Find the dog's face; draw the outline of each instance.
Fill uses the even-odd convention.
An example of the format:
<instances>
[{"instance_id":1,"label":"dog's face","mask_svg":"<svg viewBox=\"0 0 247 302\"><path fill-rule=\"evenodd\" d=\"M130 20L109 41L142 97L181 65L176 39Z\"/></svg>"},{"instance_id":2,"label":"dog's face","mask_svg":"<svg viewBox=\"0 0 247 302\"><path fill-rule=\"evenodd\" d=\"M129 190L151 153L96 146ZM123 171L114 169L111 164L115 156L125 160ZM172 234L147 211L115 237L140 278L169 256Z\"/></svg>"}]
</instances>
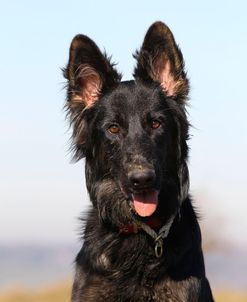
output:
<instances>
[{"instance_id":1,"label":"dog's face","mask_svg":"<svg viewBox=\"0 0 247 302\"><path fill-rule=\"evenodd\" d=\"M88 37L79 35L73 39L70 50L70 60L65 75L68 80L68 109L73 127L73 140L76 159L86 156L87 172L87 184L92 201L98 206L100 189L95 189L108 183L109 194L121 195L122 204L127 204L140 217L146 217L157 213L162 216L169 216L176 209L186 196L187 192L188 178L186 165L188 126L184 108L189 88L185 72L182 55L168 27L159 21L152 25L147 33L140 51L136 53L137 65L134 74L135 81L121 82L121 77L107 58Z\"/></svg>"},{"instance_id":2,"label":"dog's face","mask_svg":"<svg viewBox=\"0 0 247 302\"><path fill-rule=\"evenodd\" d=\"M177 165L176 150L178 147L177 134L178 130L172 106L172 101L167 99L158 85L146 85L137 79L137 81L125 82L119 84L115 89L101 97L99 102L95 105L94 112L94 118L89 125L91 126L90 135L94 138L89 148L89 157L94 158L93 162L94 168L101 165L99 175L104 175L114 180L127 198L132 201L132 206L139 216L151 216L155 211L158 205L158 196L161 189L166 190L167 184L170 183L169 190L171 185L176 186L176 183L172 183L177 171Z\"/></svg>"}]
</instances>

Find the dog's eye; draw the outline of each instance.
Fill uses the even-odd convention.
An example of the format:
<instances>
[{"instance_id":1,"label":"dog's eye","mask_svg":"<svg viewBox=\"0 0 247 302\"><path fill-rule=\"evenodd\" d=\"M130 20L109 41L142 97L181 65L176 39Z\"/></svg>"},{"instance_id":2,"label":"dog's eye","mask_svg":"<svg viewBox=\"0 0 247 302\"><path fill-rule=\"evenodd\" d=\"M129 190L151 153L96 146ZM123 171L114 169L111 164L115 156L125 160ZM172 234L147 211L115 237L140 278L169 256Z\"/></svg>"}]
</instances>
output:
<instances>
[{"instance_id":1,"label":"dog's eye","mask_svg":"<svg viewBox=\"0 0 247 302\"><path fill-rule=\"evenodd\" d=\"M161 122L160 122L156 120L152 120L151 124L151 128L155 130L156 129L157 129L161 126Z\"/></svg>"},{"instance_id":2,"label":"dog's eye","mask_svg":"<svg viewBox=\"0 0 247 302\"><path fill-rule=\"evenodd\" d=\"M108 129L108 131L112 134L118 134L120 132L120 128L116 125L115 124L111 125Z\"/></svg>"}]
</instances>

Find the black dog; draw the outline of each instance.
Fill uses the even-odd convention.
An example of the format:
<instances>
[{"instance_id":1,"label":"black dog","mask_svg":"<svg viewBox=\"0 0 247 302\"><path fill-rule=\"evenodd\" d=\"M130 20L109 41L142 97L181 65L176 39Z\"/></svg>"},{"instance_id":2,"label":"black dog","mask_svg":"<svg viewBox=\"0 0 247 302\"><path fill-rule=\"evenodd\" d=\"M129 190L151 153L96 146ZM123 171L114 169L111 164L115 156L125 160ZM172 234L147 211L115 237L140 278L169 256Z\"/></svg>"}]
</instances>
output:
<instances>
[{"instance_id":1,"label":"black dog","mask_svg":"<svg viewBox=\"0 0 247 302\"><path fill-rule=\"evenodd\" d=\"M67 108L73 131L73 144L76 160L86 157L86 184L92 203L92 207L86 219L83 245L76 259L76 272L72 295L73 302L177 301L182 302L213 301L211 291L205 273L199 225L188 194L189 184L189 176L186 162L188 153L187 141L189 124L187 120L185 107L189 90L189 85L184 68L183 56L169 28L161 22L156 22L149 28L140 51L135 54L137 62L133 81L121 82L121 77L105 54L102 54L94 42L85 35L77 35L71 43L69 63L64 73L68 81Z\"/></svg>"}]
</instances>

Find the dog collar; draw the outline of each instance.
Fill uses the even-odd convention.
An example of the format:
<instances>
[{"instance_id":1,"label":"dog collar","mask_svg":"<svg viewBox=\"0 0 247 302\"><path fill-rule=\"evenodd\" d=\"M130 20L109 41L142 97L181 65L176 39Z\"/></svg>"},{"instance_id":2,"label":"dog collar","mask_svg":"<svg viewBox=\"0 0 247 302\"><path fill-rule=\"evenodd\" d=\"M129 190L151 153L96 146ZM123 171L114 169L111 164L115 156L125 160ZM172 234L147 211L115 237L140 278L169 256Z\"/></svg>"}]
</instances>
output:
<instances>
[{"instance_id":1,"label":"dog collar","mask_svg":"<svg viewBox=\"0 0 247 302\"><path fill-rule=\"evenodd\" d=\"M119 232L120 234L124 234L128 235L131 234L135 234L144 229L142 227L140 223L141 222L134 222L124 225L125 224L121 224L118 226ZM160 218L155 217L151 217L146 220L145 223L147 226L154 230L157 230L161 228L162 224L162 222Z\"/></svg>"},{"instance_id":2,"label":"dog collar","mask_svg":"<svg viewBox=\"0 0 247 302\"><path fill-rule=\"evenodd\" d=\"M167 223L160 228L161 224L161 220L159 219L151 219L151 218L146 221L146 223L141 222L141 221L126 225L120 225L119 228L119 232L123 234L133 234L138 233L139 230L143 230L145 232L151 237L154 239L155 246L154 247L155 257L160 258L163 254L163 241L168 235L173 222L176 216L176 214L175 214L166 222ZM154 232L158 227L159 229L158 233Z\"/></svg>"}]
</instances>

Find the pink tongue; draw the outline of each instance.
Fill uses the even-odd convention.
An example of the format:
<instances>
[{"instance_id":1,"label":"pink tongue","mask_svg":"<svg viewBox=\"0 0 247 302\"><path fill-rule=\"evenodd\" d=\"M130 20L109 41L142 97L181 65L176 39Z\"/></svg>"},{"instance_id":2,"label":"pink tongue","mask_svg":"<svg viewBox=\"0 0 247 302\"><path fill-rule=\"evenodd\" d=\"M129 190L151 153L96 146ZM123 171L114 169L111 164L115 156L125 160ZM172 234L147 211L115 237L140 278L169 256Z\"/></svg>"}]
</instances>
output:
<instances>
[{"instance_id":1,"label":"pink tongue","mask_svg":"<svg viewBox=\"0 0 247 302\"><path fill-rule=\"evenodd\" d=\"M138 215L143 217L150 216L154 213L157 207L158 203L158 192L156 191L152 191L152 192L140 194L134 194L133 197L134 208Z\"/></svg>"}]
</instances>

